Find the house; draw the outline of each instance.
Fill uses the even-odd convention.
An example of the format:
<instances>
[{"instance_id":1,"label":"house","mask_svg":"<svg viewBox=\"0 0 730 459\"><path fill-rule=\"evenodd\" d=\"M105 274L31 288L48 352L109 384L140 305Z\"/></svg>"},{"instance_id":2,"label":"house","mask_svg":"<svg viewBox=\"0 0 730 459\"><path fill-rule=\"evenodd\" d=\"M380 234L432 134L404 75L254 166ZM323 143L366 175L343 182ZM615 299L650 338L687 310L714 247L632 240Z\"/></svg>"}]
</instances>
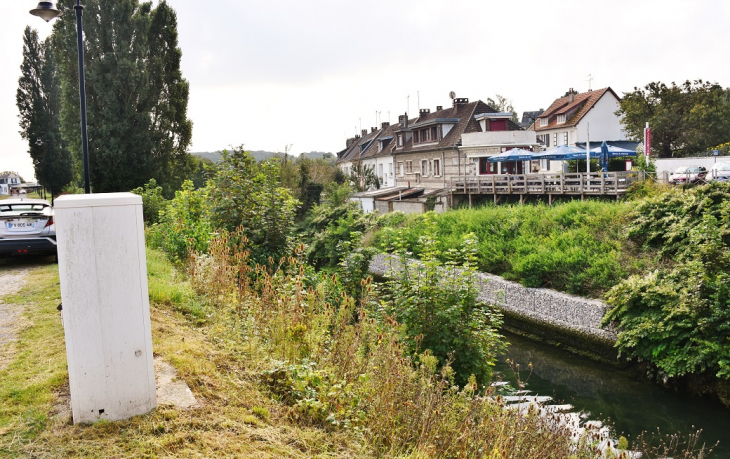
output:
<instances>
[{"instance_id":1,"label":"house","mask_svg":"<svg viewBox=\"0 0 730 459\"><path fill-rule=\"evenodd\" d=\"M10 190L15 188L21 184L21 177L17 173L13 172L7 172L0 174L0 194L5 195L10 195Z\"/></svg>"},{"instance_id":2,"label":"house","mask_svg":"<svg viewBox=\"0 0 730 459\"><path fill-rule=\"evenodd\" d=\"M597 145L604 141L610 142L627 140L626 132L620 118L616 113L619 109L620 97L608 86L602 89L589 91L584 93L578 93L571 88L566 95L555 100L538 118L532 129L536 132L537 140L547 148L559 145L569 145L574 146L578 143L584 143L588 141ZM561 166L557 169L553 166L552 170L560 170ZM540 167L544 170L552 168ZM563 162L552 161L559 164Z\"/></svg>"},{"instance_id":3,"label":"house","mask_svg":"<svg viewBox=\"0 0 730 459\"><path fill-rule=\"evenodd\" d=\"M338 153L338 157L336 163L345 176L350 177L353 171L362 170L365 165L363 161L363 156L365 152L375 139L380 132L374 128L370 133L365 129L361 131L361 135L357 135L346 140L346 149ZM365 188L365 183L359 183L357 188Z\"/></svg>"},{"instance_id":4,"label":"house","mask_svg":"<svg viewBox=\"0 0 730 459\"><path fill-rule=\"evenodd\" d=\"M540 146L536 139L535 131L525 131L511 121L512 113L482 113L473 117L480 123L481 131L465 133L461 136L460 154L465 160L466 167L461 175L467 176L497 174L517 174L537 172L524 162L488 162L488 158L514 148L519 148L527 150L538 150ZM537 167L537 160L533 166ZM499 124L500 120L505 122Z\"/></svg>"},{"instance_id":5,"label":"house","mask_svg":"<svg viewBox=\"0 0 730 459\"><path fill-rule=\"evenodd\" d=\"M517 131L522 129L510 119L512 114L500 113L482 101L469 102L468 98L455 98L451 107L445 108L438 105L433 113L428 109L420 109L418 118L412 121L404 116L400 117L398 126L395 130L395 141L392 145L392 154L396 163L396 184L423 187L427 189L450 189L450 180L464 175L473 169L473 161L468 161L460 151L463 135L471 133Z\"/></svg>"}]
</instances>

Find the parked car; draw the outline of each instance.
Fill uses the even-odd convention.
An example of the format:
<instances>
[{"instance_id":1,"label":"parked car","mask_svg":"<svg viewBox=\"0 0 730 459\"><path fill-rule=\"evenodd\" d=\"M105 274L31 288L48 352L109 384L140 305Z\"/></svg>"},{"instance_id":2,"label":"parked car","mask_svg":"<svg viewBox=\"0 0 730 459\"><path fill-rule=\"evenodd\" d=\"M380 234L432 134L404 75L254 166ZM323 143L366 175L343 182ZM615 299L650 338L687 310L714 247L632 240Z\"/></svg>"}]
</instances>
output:
<instances>
[{"instance_id":1,"label":"parked car","mask_svg":"<svg viewBox=\"0 0 730 459\"><path fill-rule=\"evenodd\" d=\"M730 162L718 162L713 165L710 170L709 175L710 179L714 181L729 182L730 180Z\"/></svg>"},{"instance_id":2,"label":"parked car","mask_svg":"<svg viewBox=\"0 0 730 459\"><path fill-rule=\"evenodd\" d=\"M56 238L53 208L48 201L40 199L30 199L23 197L17 197L0 201L0 256L38 254L57 254Z\"/></svg>"},{"instance_id":3,"label":"parked car","mask_svg":"<svg viewBox=\"0 0 730 459\"><path fill-rule=\"evenodd\" d=\"M707 178L707 168L700 166L682 166L669 176L668 182L673 185L692 184L702 182Z\"/></svg>"}]
</instances>

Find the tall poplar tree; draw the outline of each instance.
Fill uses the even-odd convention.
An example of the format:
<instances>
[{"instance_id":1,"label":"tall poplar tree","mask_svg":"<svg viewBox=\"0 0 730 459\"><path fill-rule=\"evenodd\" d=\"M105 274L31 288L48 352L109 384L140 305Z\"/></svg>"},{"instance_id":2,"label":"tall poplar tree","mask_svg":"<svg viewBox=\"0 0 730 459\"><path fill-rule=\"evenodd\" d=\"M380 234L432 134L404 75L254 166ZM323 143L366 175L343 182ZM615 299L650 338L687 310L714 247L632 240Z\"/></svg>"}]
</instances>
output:
<instances>
[{"instance_id":1,"label":"tall poplar tree","mask_svg":"<svg viewBox=\"0 0 730 459\"><path fill-rule=\"evenodd\" d=\"M177 188L182 181L181 172L189 165L187 149L192 139L192 122L186 117L189 87L180 70L181 51L178 45L176 13L164 0L154 9L151 2L141 3L137 0L87 0L84 11L86 96L91 185L95 192L125 191L143 185L153 177L167 190ZM63 134L74 146L73 151L80 154L77 48L75 22L70 20L57 20L54 25L53 41L62 75L63 108L62 112ZM68 16L73 17L73 0L58 3Z\"/></svg>"},{"instance_id":2,"label":"tall poplar tree","mask_svg":"<svg viewBox=\"0 0 730 459\"><path fill-rule=\"evenodd\" d=\"M60 133L60 114L61 108L60 87L58 81L58 69L53 58L52 49L44 42L40 41L36 30L26 27L24 34L22 73L16 94L16 101L19 111L21 134L28 143L29 153L34 165L35 175L40 184L57 194L73 180L73 168L69 151ZM38 137L44 141L42 145L35 144Z\"/></svg>"}]
</instances>

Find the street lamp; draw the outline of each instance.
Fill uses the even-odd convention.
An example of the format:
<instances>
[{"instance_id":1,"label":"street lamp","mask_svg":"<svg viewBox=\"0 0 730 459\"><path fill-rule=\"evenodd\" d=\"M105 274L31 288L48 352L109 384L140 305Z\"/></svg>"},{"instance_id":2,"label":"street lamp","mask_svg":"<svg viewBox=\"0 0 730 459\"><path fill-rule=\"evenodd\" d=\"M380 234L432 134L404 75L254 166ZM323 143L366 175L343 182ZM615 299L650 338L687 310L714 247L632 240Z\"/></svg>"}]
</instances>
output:
<instances>
[{"instance_id":1,"label":"street lamp","mask_svg":"<svg viewBox=\"0 0 730 459\"><path fill-rule=\"evenodd\" d=\"M85 78L84 69L83 44L83 32L82 19L84 7L80 5L80 0L77 0L74 8L76 12L77 22L78 62L79 72L79 89L81 120L82 149L83 155L84 177L84 189L86 194L90 194L89 166L88 143L86 112ZM55 8L53 2L39 2L36 8L30 11L30 13L41 18L47 22L62 15L62 11Z\"/></svg>"},{"instance_id":2,"label":"street lamp","mask_svg":"<svg viewBox=\"0 0 730 459\"><path fill-rule=\"evenodd\" d=\"M54 194L52 180L52 174L49 174L50 164L50 138L44 132L46 140L46 162L44 168L43 168L45 179L48 183L50 189L51 199L51 206L55 205L54 204ZM35 144L41 147L44 143L42 137L37 137Z\"/></svg>"}]
</instances>

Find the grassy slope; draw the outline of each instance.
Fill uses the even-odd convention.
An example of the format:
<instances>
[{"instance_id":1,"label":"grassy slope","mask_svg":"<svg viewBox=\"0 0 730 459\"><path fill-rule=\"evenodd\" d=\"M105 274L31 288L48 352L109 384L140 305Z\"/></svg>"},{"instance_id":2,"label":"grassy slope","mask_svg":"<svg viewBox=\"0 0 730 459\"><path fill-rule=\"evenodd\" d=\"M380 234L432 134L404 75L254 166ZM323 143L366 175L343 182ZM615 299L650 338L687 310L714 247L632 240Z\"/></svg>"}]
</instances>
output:
<instances>
[{"instance_id":1,"label":"grassy slope","mask_svg":"<svg viewBox=\"0 0 730 459\"><path fill-rule=\"evenodd\" d=\"M598 297L622 279L647 268L650 258L623 237L629 214L636 204L630 202L574 201L553 206L541 205L503 206L456 210L436 216L439 241L444 251L459 246L465 234L474 233L479 241L478 265L480 270L500 275L529 287L545 287L576 294ZM420 247L418 240L424 229L422 215L410 215L400 222L393 217L393 223L388 223L373 238L386 248L390 239L388 227L404 232L411 251L418 255Z\"/></svg>"},{"instance_id":2,"label":"grassy slope","mask_svg":"<svg viewBox=\"0 0 730 459\"><path fill-rule=\"evenodd\" d=\"M89 426L75 426L70 423L70 412L64 409L68 392L63 331L56 307L59 301L57 265L50 265L33 270L23 291L5 301L26 304L27 327L20 334L15 357L7 369L0 372L0 457L180 457L231 456L264 458L269 457L354 457L357 447L348 436L327 433L319 429L302 427L290 422L278 406L259 391L253 377L237 370L236 360L240 358L222 343L216 344L207 336L208 328L199 326L205 316L184 278L171 267L159 252L149 251L148 256L154 351L177 368L179 377L187 382L204 406L200 409L185 412L165 405L147 415L120 422L102 422Z\"/></svg>"}]
</instances>

